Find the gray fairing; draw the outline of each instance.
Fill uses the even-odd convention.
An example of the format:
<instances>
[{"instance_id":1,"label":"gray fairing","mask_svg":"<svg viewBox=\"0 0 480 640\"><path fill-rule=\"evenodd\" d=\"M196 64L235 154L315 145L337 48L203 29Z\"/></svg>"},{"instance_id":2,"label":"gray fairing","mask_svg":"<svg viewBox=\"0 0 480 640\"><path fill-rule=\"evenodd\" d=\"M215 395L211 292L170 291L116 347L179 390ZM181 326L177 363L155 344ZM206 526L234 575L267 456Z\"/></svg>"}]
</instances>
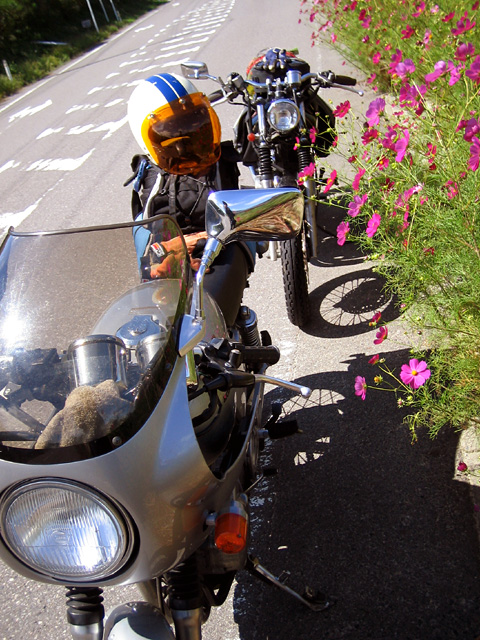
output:
<instances>
[{"instance_id":1,"label":"gray fairing","mask_svg":"<svg viewBox=\"0 0 480 640\"><path fill-rule=\"evenodd\" d=\"M61 478L74 480L93 487L122 506L129 515L137 530L135 549L130 560L118 575L93 584L111 585L141 582L164 573L196 549L210 532L204 522L209 513L217 511L229 498L240 474L247 442L235 462L221 479L214 476L208 467L198 445L190 417L185 376L185 359L178 358L165 391L149 419L138 433L118 449L99 457L72 463L45 465L20 464L0 460L0 492L22 481L38 478ZM17 572L29 578L52 583L63 583L54 578L38 574L16 561L0 539L0 557Z\"/></svg>"}]
</instances>

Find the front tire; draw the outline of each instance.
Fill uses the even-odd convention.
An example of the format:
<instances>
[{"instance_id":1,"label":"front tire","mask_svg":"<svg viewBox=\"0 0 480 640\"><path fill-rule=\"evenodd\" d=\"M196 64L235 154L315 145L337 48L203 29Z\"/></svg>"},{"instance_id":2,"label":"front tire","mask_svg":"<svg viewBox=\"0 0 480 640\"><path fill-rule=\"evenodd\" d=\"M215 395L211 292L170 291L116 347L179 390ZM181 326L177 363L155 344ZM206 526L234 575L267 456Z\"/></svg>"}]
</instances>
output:
<instances>
[{"instance_id":1,"label":"front tire","mask_svg":"<svg viewBox=\"0 0 480 640\"><path fill-rule=\"evenodd\" d=\"M280 243L280 247L283 279L287 313L290 322L296 326L301 327L305 325L309 322L311 314L310 304L308 294L308 264L304 248L304 230L294 238Z\"/></svg>"}]
</instances>

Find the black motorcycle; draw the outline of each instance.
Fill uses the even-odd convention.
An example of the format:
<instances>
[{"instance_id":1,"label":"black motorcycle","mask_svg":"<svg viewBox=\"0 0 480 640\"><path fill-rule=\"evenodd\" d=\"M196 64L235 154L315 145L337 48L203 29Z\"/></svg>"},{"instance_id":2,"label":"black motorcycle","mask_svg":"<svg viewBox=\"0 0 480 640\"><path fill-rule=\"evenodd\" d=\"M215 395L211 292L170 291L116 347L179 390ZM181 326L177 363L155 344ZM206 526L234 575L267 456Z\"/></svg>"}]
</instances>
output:
<instances>
[{"instance_id":1,"label":"black motorcycle","mask_svg":"<svg viewBox=\"0 0 480 640\"><path fill-rule=\"evenodd\" d=\"M279 253L281 258L284 287L288 317L293 324L301 327L307 324L311 314L308 295L308 265L317 255L318 240L316 214L318 200L322 198L321 188L324 171L315 161L329 154L335 138L335 119L331 109L318 94L319 90L333 87L363 93L350 88L357 83L354 78L337 75L330 71L312 73L308 63L286 49L272 48L252 61L247 70L246 78L237 73L231 73L225 82L219 77L210 75L205 63L192 61L181 64L184 77L195 79L211 79L221 85L221 89L208 96L214 105L224 101L244 107L234 129L234 142L242 163L250 169L256 188L301 187L305 197L303 232L291 240L270 244L270 257L275 260Z\"/></svg>"}]
</instances>

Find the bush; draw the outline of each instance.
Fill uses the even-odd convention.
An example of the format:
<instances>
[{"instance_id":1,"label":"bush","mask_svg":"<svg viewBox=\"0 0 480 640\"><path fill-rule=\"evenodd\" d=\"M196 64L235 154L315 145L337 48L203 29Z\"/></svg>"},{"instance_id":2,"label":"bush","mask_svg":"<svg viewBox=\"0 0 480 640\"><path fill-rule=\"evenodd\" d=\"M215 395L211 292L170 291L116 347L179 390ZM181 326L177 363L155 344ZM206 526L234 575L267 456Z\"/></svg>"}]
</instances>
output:
<instances>
[{"instance_id":1,"label":"bush","mask_svg":"<svg viewBox=\"0 0 480 640\"><path fill-rule=\"evenodd\" d=\"M378 264L377 269L386 277L386 286L397 295L402 308L417 331L425 332L424 347L429 353L430 376L416 390L411 384L403 385L394 372L384 371L394 391L403 393L412 409L407 419L413 431L419 425L428 426L433 436L445 424L461 427L480 416L480 245L478 172L480 160L480 45L475 16L479 4L445 1L441 8L432 2L403 0L399 3L386 0L381 2L316 0L303 6L310 20L318 26L312 37L326 39L362 67L368 76L367 82L384 94L373 100L361 120L362 127L346 155L354 176L348 214L338 229L339 245L347 239L355 240ZM343 129L352 131L356 123L347 102L336 108ZM369 384L364 381L362 396Z\"/></svg>"}]
</instances>

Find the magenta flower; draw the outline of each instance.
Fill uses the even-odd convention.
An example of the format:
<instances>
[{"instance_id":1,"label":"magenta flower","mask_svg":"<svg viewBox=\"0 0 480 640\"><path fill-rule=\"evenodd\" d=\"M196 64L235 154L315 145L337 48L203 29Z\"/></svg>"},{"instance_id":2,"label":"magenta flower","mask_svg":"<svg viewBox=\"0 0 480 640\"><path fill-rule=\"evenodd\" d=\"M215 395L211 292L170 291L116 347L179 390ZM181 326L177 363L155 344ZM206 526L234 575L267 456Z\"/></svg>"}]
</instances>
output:
<instances>
[{"instance_id":1,"label":"magenta flower","mask_svg":"<svg viewBox=\"0 0 480 640\"><path fill-rule=\"evenodd\" d=\"M368 363L374 365L379 362L380 358L379 354L375 354L372 358L369 359Z\"/></svg>"},{"instance_id":2,"label":"magenta flower","mask_svg":"<svg viewBox=\"0 0 480 640\"><path fill-rule=\"evenodd\" d=\"M460 35L474 28L476 23L471 21L467 17L467 13L466 11L463 17L464 19L457 22L457 27L451 29L451 33L456 36Z\"/></svg>"},{"instance_id":3,"label":"magenta flower","mask_svg":"<svg viewBox=\"0 0 480 640\"><path fill-rule=\"evenodd\" d=\"M333 170L328 178L322 193L327 193L335 183L335 181L337 177L337 171Z\"/></svg>"},{"instance_id":4,"label":"magenta flower","mask_svg":"<svg viewBox=\"0 0 480 640\"><path fill-rule=\"evenodd\" d=\"M376 326L377 322L378 323L382 316L381 312L376 312L372 318L369 323L369 326Z\"/></svg>"},{"instance_id":5,"label":"magenta flower","mask_svg":"<svg viewBox=\"0 0 480 640\"><path fill-rule=\"evenodd\" d=\"M415 390L421 386L430 378L431 372L427 367L427 363L424 361L419 362L417 359L411 359L408 365L404 364L401 368L400 377L403 383L410 386Z\"/></svg>"},{"instance_id":6,"label":"magenta flower","mask_svg":"<svg viewBox=\"0 0 480 640\"><path fill-rule=\"evenodd\" d=\"M415 30L409 25L407 25L406 28L401 31L401 39L408 39L414 35L415 34Z\"/></svg>"},{"instance_id":7,"label":"magenta flower","mask_svg":"<svg viewBox=\"0 0 480 640\"><path fill-rule=\"evenodd\" d=\"M410 135L408 130L403 130L403 137L399 138L395 144L394 147L397 154L395 158L395 162L401 162L404 157L409 143Z\"/></svg>"},{"instance_id":8,"label":"magenta flower","mask_svg":"<svg viewBox=\"0 0 480 640\"><path fill-rule=\"evenodd\" d=\"M427 83L431 83L435 81L440 77L446 72L447 66L444 61L438 61L434 66L434 72L430 73L425 76L425 80Z\"/></svg>"},{"instance_id":9,"label":"magenta flower","mask_svg":"<svg viewBox=\"0 0 480 640\"><path fill-rule=\"evenodd\" d=\"M395 69L395 74L403 80L406 79L407 74L414 72L416 68L415 65L411 59L407 59L404 61L398 63Z\"/></svg>"},{"instance_id":10,"label":"magenta flower","mask_svg":"<svg viewBox=\"0 0 480 640\"><path fill-rule=\"evenodd\" d=\"M442 17L442 22L446 23L450 21L454 18L455 12L452 12L448 14L443 18Z\"/></svg>"},{"instance_id":11,"label":"magenta flower","mask_svg":"<svg viewBox=\"0 0 480 640\"><path fill-rule=\"evenodd\" d=\"M368 221L367 226L366 233L368 237L372 238L375 234L379 226L381 221L381 217L379 214L375 213L371 216L373 217Z\"/></svg>"},{"instance_id":12,"label":"magenta flower","mask_svg":"<svg viewBox=\"0 0 480 640\"><path fill-rule=\"evenodd\" d=\"M461 472L466 472L468 468L468 466L465 462L461 461L460 461L457 467L457 470Z\"/></svg>"},{"instance_id":13,"label":"magenta flower","mask_svg":"<svg viewBox=\"0 0 480 640\"><path fill-rule=\"evenodd\" d=\"M312 145L314 145L316 141L317 129L316 131L315 127L311 127L309 131L309 135L310 139Z\"/></svg>"},{"instance_id":14,"label":"magenta flower","mask_svg":"<svg viewBox=\"0 0 480 640\"><path fill-rule=\"evenodd\" d=\"M367 193L361 196L357 195L354 196L354 200L348 204L348 209L347 213L352 217L356 217L360 212L361 208L368 198Z\"/></svg>"},{"instance_id":15,"label":"magenta flower","mask_svg":"<svg viewBox=\"0 0 480 640\"><path fill-rule=\"evenodd\" d=\"M365 145L369 144L371 142L376 139L379 135L379 134L378 130L372 127L369 127L363 134L361 138L362 140L362 144Z\"/></svg>"},{"instance_id":16,"label":"magenta flower","mask_svg":"<svg viewBox=\"0 0 480 640\"><path fill-rule=\"evenodd\" d=\"M475 172L478 168L480 163L480 141L478 137L474 136L472 140L473 144L471 145L470 150L471 156L468 161L468 168Z\"/></svg>"},{"instance_id":17,"label":"magenta flower","mask_svg":"<svg viewBox=\"0 0 480 640\"><path fill-rule=\"evenodd\" d=\"M382 156L379 160L377 166L377 168L381 171L382 171L388 168L389 164L389 160L386 156Z\"/></svg>"},{"instance_id":18,"label":"magenta flower","mask_svg":"<svg viewBox=\"0 0 480 640\"><path fill-rule=\"evenodd\" d=\"M301 171L300 171L298 175L299 181L303 181L304 179L309 177L313 177L315 173L315 164L316 163L312 162L306 168Z\"/></svg>"},{"instance_id":19,"label":"magenta flower","mask_svg":"<svg viewBox=\"0 0 480 640\"><path fill-rule=\"evenodd\" d=\"M470 78L470 79L476 83L480 83L480 55L477 55L475 59L472 63L470 68L466 71L465 75Z\"/></svg>"},{"instance_id":20,"label":"magenta flower","mask_svg":"<svg viewBox=\"0 0 480 640\"><path fill-rule=\"evenodd\" d=\"M422 40L423 43L428 50L429 46L429 41L430 41L432 37L432 33L430 29L426 29Z\"/></svg>"},{"instance_id":21,"label":"magenta flower","mask_svg":"<svg viewBox=\"0 0 480 640\"><path fill-rule=\"evenodd\" d=\"M346 237L350 229L349 227L349 223L344 221L338 225L337 230L337 244L341 246L344 245L345 241L346 241Z\"/></svg>"},{"instance_id":22,"label":"magenta flower","mask_svg":"<svg viewBox=\"0 0 480 640\"><path fill-rule=\"evenodd\" d=\"M372 61L374 64L378 64L380 62L381 58L381 53L379 52L375 52L372 57Z\"/></svg>"},{"instance_id":23,"label":"magenta flower","mask_svg":"<svg viewBox=\"0 0 480 640\"><path fill-rule=\"evenodd\" d=\"M467 57L473 56L475 52L475 48L473 44L469 43L461 43L458 47L455 53L455 59L461 61L466 61Z\"/></svg>"},{"instance_id":24,"label":"magenta flower","mask_svg":"<svg viewBox=\"0 0 480 640\"><path fill-rule=\"evenodd\" d=\"M463 121L458 125L457 130L461 128L465 127L464 139L469 142L472 141L473 137L480 132L480 124L478 120L472 117L469 121Z\"/></svg>"},{"instance_id":25,"label":"magenta flower","mask_svg":"<svg viewBox=\"0 0 480 640\"><path fill-rule=\"evenodd\" d=\"M450 73L449 86L452 86L458 82L461 78L460 71L462 70L463 66L462 64L455 66L452 61L448 61L448 70Z\"/></svg>"},{"instance_id":26,"label":"magenta flower","mask_svg":"<svg viewBox=\"0 0 480 640\"><path fill-rule=\"evenodd\" d=\"M422 1L416 8L416 11L411 15L414 17L419 17L423 12L425 9L425 2Z\"/></svg>"},{"instance_id":27,"label":"magenta flower","mask_svg":"<svg viewBox=\"0 0 480 640\"><path fill-rule=\"evenodd\" d=\"M360 168L354 178L352 185L352 187L354 191L358 191L359 190L359 186L360 180L364 174L365 174L366 170L362 168Z\"/></svg>"},{"instance_id":28,"label":"magenta flower","mask_svg":"<svg viewBox=\"0 0 480 640\"><path fill-rule=\"evenodd\" d=\"M372 342L377 345L382 343L388 336L388 328L385 326L381 326L377 332L376 335L376 339Z\"/></svg>"},{"instance_id":29,"label":"magenta flower","mask_svg":"<svg viewBox=\"0 0 480 640\"><path fill-rule=\"evenodd\" d=\"M369 126L374 126L379 124L379 119L380 113L384 111L385 107L385 100L382 98L377 98L372 101L369 106L366 112L366 116Z\"/></svg>"},{"instance_id":30,"label":"magenta flower","mask_svg":"<svg viewBox=\"0 0 480 640\"><path fill-rule=\"evenodd\" d=\"M340 118L344 117L349 111L351 107L349 100L338 105L333 112L333 116Z\"/></svg>"},{"instance_id":31,"label":"magenta flower","mask_svg":"<svg viewBox=\"0 0 480 640\"><path fill-rule=\"evenodd\" d=\"M356 376L355 381L355 395L361 397L362 400L365 400L366 394L367 385L364 377L360 376Z\"/></svg>"}]
</instances>

